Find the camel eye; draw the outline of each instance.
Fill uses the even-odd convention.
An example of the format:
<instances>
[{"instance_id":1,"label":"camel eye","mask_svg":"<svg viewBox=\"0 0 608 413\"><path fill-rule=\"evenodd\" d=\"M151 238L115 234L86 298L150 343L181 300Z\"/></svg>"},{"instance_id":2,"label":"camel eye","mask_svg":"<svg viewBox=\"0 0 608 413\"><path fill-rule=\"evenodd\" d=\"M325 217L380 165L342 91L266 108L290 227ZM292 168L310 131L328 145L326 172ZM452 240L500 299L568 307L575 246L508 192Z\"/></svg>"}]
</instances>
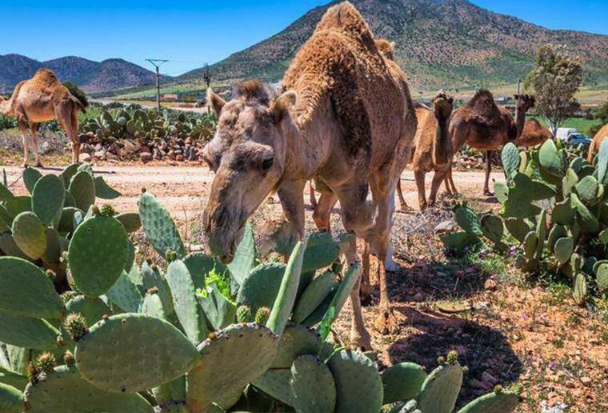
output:
<instances>
[{"instance_id":1,"label":"camel eye","mask_svg":"<svg viewBox=\"0 0 608 413\"><path fill-rule=\"evenodd\" d=\"M273 157L271 157L263 160L261 166L264 171L266 171L270 169L273 165L274 161Z\"/></svg>"}]
</instances>

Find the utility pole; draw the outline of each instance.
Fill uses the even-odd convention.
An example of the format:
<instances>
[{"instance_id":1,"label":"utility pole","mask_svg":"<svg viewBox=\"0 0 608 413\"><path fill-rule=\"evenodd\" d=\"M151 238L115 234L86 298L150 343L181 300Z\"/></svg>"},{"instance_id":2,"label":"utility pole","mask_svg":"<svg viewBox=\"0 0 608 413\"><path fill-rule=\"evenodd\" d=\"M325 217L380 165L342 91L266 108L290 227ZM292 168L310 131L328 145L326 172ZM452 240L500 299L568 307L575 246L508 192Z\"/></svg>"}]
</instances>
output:
<instances>
[{"instance_id":1,"label":"utility pole","mask_svg":"<svg viewBox=\"0 0 608 413\"><path fill-rule=\"evenodd\" d=\"M155 67L156 71L156 86L157 94L156 98L157 102L157 109L159 113L161 111L160 96L160 76L159 69L161 65L167 62L168 62L168 60L158 59L144 59L150 63Z\"/></svg>"},{"instance_id":2,"label":"utility pole","mask_svg":"<svg viewBox=\"0 0 608 413\"><path fill-rule=\"evenodd\" d=\"M207 89L209 89L211 81L211 76L209 66L207 63L205 63L204 68L204 73L203 77L205 84L206 82Z\"/></svg>"},{"instance_id":3,"label":"utility pole","mask_svg":"<svg viewBox=\"0 0 608 413\"><path fill-rule=\"evenodd\" d=\"M520 77L517 82L517 93L519 96L520 92L522 79Z\"/></svg>"}]
</instances>

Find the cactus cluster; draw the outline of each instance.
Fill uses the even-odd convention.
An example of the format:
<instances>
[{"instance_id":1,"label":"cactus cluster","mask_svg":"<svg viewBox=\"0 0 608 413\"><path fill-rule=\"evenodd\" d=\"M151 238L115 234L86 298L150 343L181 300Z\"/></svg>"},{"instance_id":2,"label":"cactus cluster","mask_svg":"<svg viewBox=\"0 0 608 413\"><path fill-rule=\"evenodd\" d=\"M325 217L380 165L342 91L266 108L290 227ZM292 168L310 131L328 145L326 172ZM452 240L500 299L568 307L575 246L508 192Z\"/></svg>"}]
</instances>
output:
<instances>
[{"instance_id":1,"label":"cactus cluster","mask_svg":"<svg viewBox=\"0 0 608 413\"><path fill-rule=\"evenodd\" d=\"M451 249L460 249L467 245L483 243L487 238L498 250L504 250L509 244L520 248L516 258L516 265L525 272L536 272L540 270L549 270L560 273L573 281L573 297L578 305L583 305L593 291L601 295L608 293L608 193L604 190L608 182L608 141L603 142L593 164L580 157L572 158L559 141L548 140L538 149L529 151L519 150L512 144L508 144L503 148L502 157L507 183L496 183L495 192L503 207L498 214L487 213L480 216L464 204L455 206L455 217L462 231L443 237L444 244Z\"/></svg>"}]
</instances>

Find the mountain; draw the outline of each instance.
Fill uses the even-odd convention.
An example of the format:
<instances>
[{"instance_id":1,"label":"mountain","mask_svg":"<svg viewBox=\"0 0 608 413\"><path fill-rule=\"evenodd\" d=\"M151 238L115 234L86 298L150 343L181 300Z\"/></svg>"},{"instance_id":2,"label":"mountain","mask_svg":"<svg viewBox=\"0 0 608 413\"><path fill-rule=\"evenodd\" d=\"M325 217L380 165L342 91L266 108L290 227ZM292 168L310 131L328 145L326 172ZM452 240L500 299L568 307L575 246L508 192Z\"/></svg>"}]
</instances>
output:
<instances>
[{"instance_id":1,"label":"mountain","mask_svg":"<svg viewBox=\"0 0 608 413\"><path fill-rule=\"evenodd\" d=\"M550 30L513 17L494 13L463 0L350 0L360 10L376 36L386 38L395 43L397 61L408 75L412 85L418 88L478 86L490 84L511 83L524 76L533 68L536 49L544 43L564 44L582 59L586 73L586 81L595 82L608 81L608 36L565 30ZM258 77L268 81L278 81L301 45L308 39L321 17L333 3L313 9L281 32L210 67L214 81L230 81L250 77ZM204 69L200 68L178 77L180 81L190 81L202 79Z\"/></svg>"},{"instance_id":2,"label":"mountain","mask_svg":"<svg viewBox=\"0 0 608 413\"><path fill-rule=\"evenodd\" d=\"M155 73L151 71L122 59L109 59L101 62L97 62L74 56L69 56L42 62L16 54L0 55L0 92L10 92L17 82L30 78L40 68L45 67L54 71L61 81L71 81L87 92L101 92L121 88L150 85L155 83ZM163 81L168 81L169 77L163 77Z\"/></svg>"}]
</instances>

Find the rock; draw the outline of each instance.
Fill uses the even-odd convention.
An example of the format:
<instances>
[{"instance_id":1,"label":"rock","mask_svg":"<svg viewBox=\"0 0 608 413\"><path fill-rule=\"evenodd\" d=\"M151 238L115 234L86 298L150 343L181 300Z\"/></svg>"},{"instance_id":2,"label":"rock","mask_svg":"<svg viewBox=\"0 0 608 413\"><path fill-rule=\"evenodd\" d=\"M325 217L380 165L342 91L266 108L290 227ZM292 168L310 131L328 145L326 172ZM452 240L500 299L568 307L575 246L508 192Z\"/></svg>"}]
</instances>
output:
<instances>
[{"instance_id":1,"label":"rock","mask_svg":"<svg viewBox=\"0 0 608 413\"><path fill-rule=\"evenodd\" d=\"M181 162L185 161L184 160L184 156L180 154L176 155L176 161Z\"/></svg>"},{"instance_id":2,"label":"rock","mask_svg":"<svg viewBox=\"0 0 608 413\"><path fill-rule=\"evenodd\" d=\"M484 284L484 289L488 291L495 291L497 288L497 282L492 279L487 279Z\"/></svg>"},{"instance_id":3,"label":"rock","mask_svg":"<svg viewBox=\"0 0 608 413\"><path fill-rule=\"evenodd\" d=\"M92 157L91 156L91 155L85 152L86 153L80 153L79 158L79 162L83 163L87 163L91 162Z\"/></svg>"},{"instance_id":4,"label":"rock","mask_svg":"<svg viewBox=\"0 0 608 413\"><path fill-rule=\"evenodd\" d=\"M106 158L106 151L102 149L95 152L93 156L98 159L103 160L107 159Z\"/></svg>"},{"instance_id":5,"label":"rock","mask_svg":"<svg viewBox=\"0 0 608 413\"><path fill-rule=\"evenodd\" d=\"M444 221L440 223L434 228L435 233L441 233L450 231L454 229L454 225L453 225L452 221Z\"/></svg>"},{"instance_id":6,"label":"rock","mask_svg":"<svg viewBox=\"0 0 608 413\"><path fill-rule=\"evenodd\" d=\"M152 154L149 152L144 152L140 153L140 160L144 163L146 163L152 160Z\"/></svg>"},{"instance_id":7,"label":"rock","mask_svg":"<svg viewBox=\"0 0 608 413\"><path fill-rule=\"evenodd\" d=\"M132 154L136 152L138 148L134 141L130 140L124 140L123 143L123 149L125 154Z\"/></svg>"},{"instance_id":8,"label":"rock","mask_svg":"<svg viewBox=\"0 0 608 413\"><path fill-rule=\"evenodd\" d=\"M488 388L494 387L498 382L498 381L490 372L486 371L482 374L482 383Z\"/></svg>"},{"instance_id":9,"label":"rock","mask_svg":"<svg viewBox=\"0 0 608 413\"><path fill-rule=\"evenodd\" d=\"M104 149L102 144L101 143L97 143L94 148L94 149L96 152L101 151Z\"/></svg>"},{"instance_id":10,"label":"rock","mask_svg":"<svg viewBox=\"0 0 608 413\"><path fill-rule=\"evenodd\" d=\"M585 376L580 379L581 383L587 386L588 385L592 383L592 379L589 377Z\"/></svg>"}]
</instances>

